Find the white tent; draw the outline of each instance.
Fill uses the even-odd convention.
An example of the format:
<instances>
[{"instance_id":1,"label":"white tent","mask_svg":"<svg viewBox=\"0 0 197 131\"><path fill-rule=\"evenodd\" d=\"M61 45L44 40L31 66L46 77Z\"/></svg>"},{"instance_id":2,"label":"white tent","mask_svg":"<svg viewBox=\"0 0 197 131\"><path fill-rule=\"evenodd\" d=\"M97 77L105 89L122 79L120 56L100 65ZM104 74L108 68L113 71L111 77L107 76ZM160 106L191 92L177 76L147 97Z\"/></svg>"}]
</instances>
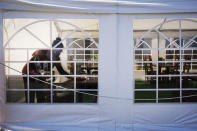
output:
<instances>
[{"instance_id":1,"label":"white tent","mask_svg":"<svg viewBox=\"0 0 197 131\"><path fill-rule=\"evenodd\" d=\"M19 131L24 130L54 130L63 131L67 130L72 131L136 131L159 130L166 131L170 130L175 131L193 131L197 130L197 48L197 13L197 0L139 0L137 1L131 0L25 0L0 0L0 76L0 128ZM39 74L33 76L30 73L30 64L39 64L47 63L51 65L47 75ZM33 52L40 49L50 51L49 60L45 61L30 61ZM53 60L53 50L59 50L50 45L57 37L61 37L63 45L59 60ZM31 81L32 78L46 84L47 88L32 88ZM62 75L59 71L57 66L53 69L53 63L59 63L68 74ZM27 73L25 74L20 71L27 62ZM41 92L44 97L34 96L33 91L37 96ZM23 78L27 78L26 88ZM41 101L40 98L46 99Z\"/></svg>"}]
</instances>

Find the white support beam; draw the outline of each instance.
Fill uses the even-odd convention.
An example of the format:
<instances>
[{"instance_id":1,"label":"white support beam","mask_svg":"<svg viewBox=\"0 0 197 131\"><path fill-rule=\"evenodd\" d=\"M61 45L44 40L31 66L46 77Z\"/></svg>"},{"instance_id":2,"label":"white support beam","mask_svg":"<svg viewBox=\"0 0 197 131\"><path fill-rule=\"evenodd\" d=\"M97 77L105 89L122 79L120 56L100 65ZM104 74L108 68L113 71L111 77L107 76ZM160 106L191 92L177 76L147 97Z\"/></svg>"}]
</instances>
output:
<instances>
[{"instance_id":1,"label":"white support beam","mask_svg":"<svg viewBox=\"0 0 197 131\"><path fill-rule=\"evenodd\" d=\"M118 44L118 58L117 56L118 62L118 72L117 74L118 78L117 97L128 99L131 99L129 100L118 100L116 101L117 107L117 111L120 111L116 113L117 119L117 126L116 131L122 131L124 126L130 130L132 130L133 117L134 117L132 113L133 111L133 102L135 101L131 100L134 98L134 77L133 75L134 65L133 61L134 57L134 50L133 31L133 27L132 18L128 15L118 15L118 30L117 34L118 40L117 38Z\"/></svg>"},{"instance_id":2,"label":"white support beam","mask_svg":"<svg viewBox=\"0 0 197 131\"><path fill-rule=\"evenodd\" d=\"M4 75L5 73L4 66L0 65L0 75L1 73L0 82L0 123L3 123L5 120L5 75ZM3 16L1 11L0 13L0 62L3 63L4 61L4 55L3 40Z\"/></svg>"}]
</instances>

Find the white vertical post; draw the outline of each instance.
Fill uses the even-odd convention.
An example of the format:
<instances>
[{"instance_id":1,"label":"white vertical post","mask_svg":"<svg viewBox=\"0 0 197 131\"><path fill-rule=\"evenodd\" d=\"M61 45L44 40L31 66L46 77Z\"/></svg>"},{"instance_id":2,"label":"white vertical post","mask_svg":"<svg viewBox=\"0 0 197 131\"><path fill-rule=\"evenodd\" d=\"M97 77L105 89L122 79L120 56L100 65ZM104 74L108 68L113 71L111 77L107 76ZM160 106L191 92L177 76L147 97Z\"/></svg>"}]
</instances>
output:
<instances>
[{"instance_id":1,"label":"white vertical post","mask_svg":"<svg viewBox=\"0 0 197 131\"><path fill-rule=\"evenodd\" d=\"M52 32L53 34L52 29L52 21L51 19L49 24L50 32L50 37L49 35L50 39L50 45L51 43L50 50L50 68L51 66L50 75L50 80L51 78L50 85L50 99L52 104L53 102L53 87L54 89L53 84L53 53L52 40L52 36L53 36Z\"/></svg>"},{"instance_id":2,"label":"white vertical post","mask_svg":"<svg viewBox=\"0 0 197 131\"><path fill-rule=\"evenodd\" d=\"M118 66L117 39L117 15L103 15L99 20L99 57L98 61L99 65L99 75L98 79L99 87L99 96L102 96L117 97L117 76L118 76L117 72ZM117 113L117 110L116 105L117 107L116 99L105 98L103 97L98 97L99 104L100 110L103 112L98 112L102 119L103 118L109 119L111 121L100 121L99 124L101 128L105 126L105 125L109 126L109 130L115 130L115 118L114 118Z\"/></svg>"},{"instance_id":3,"label":"white vertical post","mask_svg":"<svg viewBox=\"0 0 197 131\"><path fill-rule=\"evenodd\" d=\"M133 27L132 18L128 15L119 15L117 24L118 30L117 34L118 40L117 38L118 44L118 70L117 76L118 78L117 97L124 98L126 99L124 100L118 100L116 101L117 105L117 124L116 131L123 130L124 125L127 129L132 129L131 124L127 124L132 122L133 116L132 112L133 106L134 101L132 100L134 97L134 77L133 73L134 69L134 50L133 31Z\"/></svg>"},{"instance_id":4,"label":"white vertical post","mask_svg":"<svg viewBox=\"0 0 197 131\"><path fill-rule=\"evenodd\" d=\"M160 102L159 101L158 98L159 100L159 77L158 79L159 71L159 61L158 63L159 59L159 56L160 58L159 53L162 51L159 50L160 46L160 36L158 33L157 40L157 44L154 44L157 46L153 48L156 48L156 103Z\"/></svg>"},{"instance_id":5,"label":"white vertical post","mask_svg":"<svg viewBox=\"0 0 197 131\"><path fill-rule=\"evenodd\" d=\"M27 50L27 61L26 59L27 67L27 74L22 74L27 76L26 77L27 83L26 82L27 86L26 84L27 88L27 92L26 93L27 97L26 100L27 98L27 103L30 103L30 92L29 88L30 90L29 76L30 75L29 72L29 49L27 48L26 52Z\"/></svg>"},{"instance_id":6,"label":"white vertical post","mask_svg":"<svg viewBox=\"0 0 197 131\"><path fill-rule=\"evenodd\" d=\"M108 16L102 16L99 22L100 23L99 30L99 74L99 94L103 96L109 96L114 97L116 96L115 91L116 93L117 81L117 69L118 65L117 58L118 60L117 51L117 25L116 20L117 22L117 16L116 15L112 15ZM100 97L99 98L100 104L112 104L111 101L115 101L116 100Z\"/></svg>"},{"instance_id":7,"label":"white vertical post","mask_svg":"<svg viewBox=\"0 0 197 131\"><path fill-rule=\"evenodd\" d=\"M1 74L0 81L0 123L3 123L5 120L5 73L4 66L2 65L0 65L0 76ZM4 55L3 40L3 14L4 13L0 12L0 62L3 63L4 63Z\"/></svg>"},{"instance_id":8,"label":"white vertical post","mask_svg":"<svg viewBox=\"0 0 197 131\"><path fill-rule=\"evenodd\" d=\"M130 16L126 15L114 15L110 15L101 17L100 23L99 38L100 36L99 43L99 95L104 96L115 97L113 98L107 98L99 97L100 110L102 111L99 115L112 120L111 125L114 129L111 128L111 130L123 130L123 126L124 127L132 128L130 123L132 123L132 105L133 101L125 99L131 99L135 96L133 94L134 89L133 78L133 46L134 48L132 30L133 29L132 20Z\"/></svg>"},{"instance_id":9,"label":"white vertical post","mask_svg":"<svg viewBox=\"0 0 197 131\"><path fill-rule=\"evenodd\" d=\"M76 63L77 59L76 54L77 52L75 48L74 53L74 64L73 62L74 66L74 103L78 102L76 100L77 95L76 90L77 89L76 86L77 79L76 78L77 74L76 70L77 70L76 66L77 68L77 61ZM83 58L85 59L85 57ZM85 52L85 51L84 50L84 52ZM86 60L84 60L84 61L85 61ZM85 64L84 63L84 65L85 65Z\"/></svg>"},{"instance_id":10,"label":"white vertical post","mask_svg":"<svg viewBox=\"0 0 197 131\"><path fill-rule=\"evenodd\" d=\"M182 69L183 71L182 66L182 48L183 50L182 45L182 29L181 20L179 20L179 46L180 44L179 53L179 57L180 71L180 78L179 76L180 80L180 103L182 103Z\"/></svg>"}]
</instances>

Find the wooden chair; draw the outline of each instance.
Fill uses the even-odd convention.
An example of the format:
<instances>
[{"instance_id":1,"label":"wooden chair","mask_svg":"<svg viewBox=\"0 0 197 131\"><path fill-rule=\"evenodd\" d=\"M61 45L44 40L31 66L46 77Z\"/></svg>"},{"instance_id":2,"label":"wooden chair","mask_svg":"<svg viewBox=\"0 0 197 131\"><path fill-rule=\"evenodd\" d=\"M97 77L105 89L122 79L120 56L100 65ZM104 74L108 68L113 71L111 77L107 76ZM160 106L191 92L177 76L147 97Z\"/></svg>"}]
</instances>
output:
<instances>
[{"instance_id":1,"label":"wooden chair","mask_svg":"<svg viewBox=\"0 0 197 131\"><path fill-rule=\"evenodd\" d=\"M184 62L183 65L183 73L189 73L189 71L191 67L191 62ZM191 61L191 56L189 55L185 55L184 58L186 61Z\"/></svg>"},{"instance_id":2,"label":"wooden chair","mask_svg":"<svg viewBox=\"0 0 197 131\"><path fill-rule=\"evenodd\" d=\"M144 56L143 59L145 63L144 64L145 75L155 75L156 73L156 71L154 71L152 61L152 59L150 55L146 56ZM150 80L150 81L153 81L154 79L154 77L152 77L149 79L147 76L145 80L146 80L146 82Z\"/></svg>"}]
</instances>

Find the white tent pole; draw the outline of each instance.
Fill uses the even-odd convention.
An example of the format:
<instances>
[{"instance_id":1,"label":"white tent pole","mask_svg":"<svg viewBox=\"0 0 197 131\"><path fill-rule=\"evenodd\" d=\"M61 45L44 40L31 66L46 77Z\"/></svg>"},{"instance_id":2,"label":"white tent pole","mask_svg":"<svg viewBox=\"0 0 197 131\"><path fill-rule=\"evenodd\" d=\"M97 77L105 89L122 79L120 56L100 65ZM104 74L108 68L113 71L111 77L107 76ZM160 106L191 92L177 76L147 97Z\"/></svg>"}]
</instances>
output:
<instances>
[{"instance_id":1,"label":"white tent pole","mask_svg":"<svg viewBox=\"0 0 197 131\"><path fill-rule=\"evenodd\" d=\"M118 15L117 26L118 30L117 31L118 40L117 38L118 43L117 46L118 52L117 50L118 66L118 71L117 75L118 79L117 78L118 83L117 90L117 96L120 97L132 99L134 98L134 72L134 50L133 31L133 21L130 15ZM126 101L118 100L116 101L117 105L117 110L116 119L117 125L117 131L119 130L121 131L122 129L119 124L125 123L127 122L132 123L134 119L133 111L134 107L134 101L129 101L131 102ZM129 125L128 128L132 128L132 125ZM121 109L124 109L124 112L121 112ZM149 48L151 48L148 44Z\"/></svg>"},{"instance_id":2,"label":"white tent pole","mask_svg":"<svg viewBox=\"0 0 197 131\"><path fill-rule=\"evenodd\" d=\"M4 73L5 75L4 67L2 66L0 66L0 73L2 76L0 78L0 123L3 123L5 120L5 80ZM3 62L4 60L3 40L3 15L4 14L0 13L0 61Z\"/></svg>"},{"instance_id":3,"label":"white tent pole","mask_svg":"<svg viewBox=\"0 0 197 131\"><path fill-rule=\"evenodd\" d=\"M53 82L53 75L52 77L53 73L53 61L52 63L53 59L53 52L52 45L50 47L50 69L51 67L50 74L50 84L51 82L50 89L50 94L51 98L50 96L51 103L53 103L53 84L52 86ZM53 36L52 31L52 21L48 21L50 22L49 26L50 30L50 37L49 35L50 39L50 44L52 44L52 36Z\"/></svg>"},{"instance_id":4,"label":"white tent pole","mask_svg":"<svg viewBox=\"0 0 197 131\"><path fill-rule=\"evenodd\" d=\"M182 49L185 49L181 46L183 45L182 40L182 22L183 21L179 20L179 47L180 45L179 51L179 55L180 69L180 78L179 76L180 80L179 83L180 81L180 103L182 103L182 61L181 63L182 57Z\"/></svg>"}]
</instances>

